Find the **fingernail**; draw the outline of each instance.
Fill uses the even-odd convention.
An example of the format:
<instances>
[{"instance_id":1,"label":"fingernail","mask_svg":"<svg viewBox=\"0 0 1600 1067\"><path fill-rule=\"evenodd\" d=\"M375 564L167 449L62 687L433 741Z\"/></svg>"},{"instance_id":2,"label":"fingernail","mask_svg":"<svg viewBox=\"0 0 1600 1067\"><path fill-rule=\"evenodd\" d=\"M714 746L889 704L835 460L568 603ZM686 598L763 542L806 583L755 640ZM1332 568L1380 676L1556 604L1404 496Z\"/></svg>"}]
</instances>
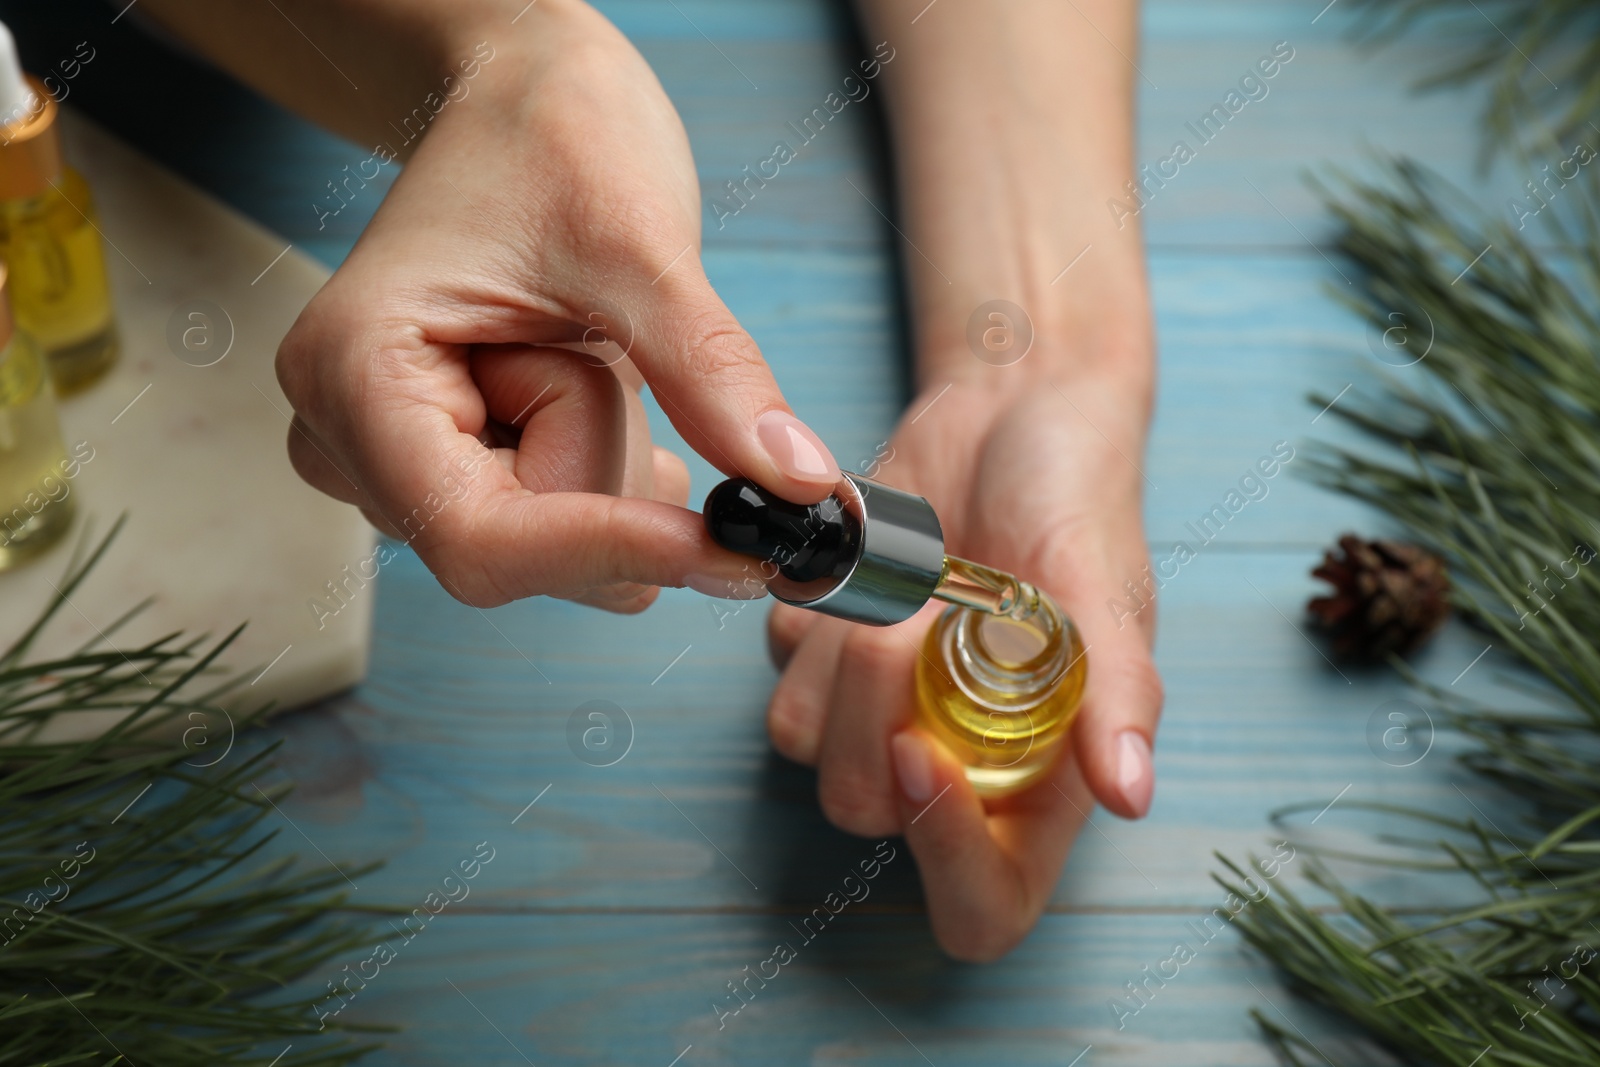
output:
<instances>
[{"instance_id":1,"label":"fingernail","mask_svg":"<svg viewBox=\"0 0 1600 1067\"><path fill-rule=\"evenodd\" d=\"M705 596L730 600L755 600L766 596L768 591L764 582L754 576L746 576L736 580L712 575L693 573L685 576L683 582L686 587Z\"/></svg>"},{"instance_id":2,"label":"fingernail","mask_svg":"<svg viewBox=\"0 0 1600 1067\"><path fill-rule=\"evenodd\" d=\"M1120 733L1117 743L1118 755L1117 786L1124 800L1136 818L1141 818L1147 813L1153 793L1154 777L1150 746L1142 734L1131 729Z\"/></svg>"},{"instance_id":3,"label":"fingernail","mask_svg":"<svg viewBox=\"0 0 1600 1067\"><path fill-rule=\"evenodd\" d=\"M758 438L776 466L788 476L805 481L836 482L840 476L839 468L821 439L794 415L774 409L761 416L756 425Z\"/></svg>"},{"instance_id":4,"label":"fingernail","mask_svg":"<svg viewBox=\"0 0 1600 1067\"><path fill-rule=\"evenodd\" d=\"M916 733L907 731L896 735L892 740L892 755L898 780L902 790L911 802L921 804L931 799L934 791L934 770L930 745Z\"/></svg>"}]
</instances>

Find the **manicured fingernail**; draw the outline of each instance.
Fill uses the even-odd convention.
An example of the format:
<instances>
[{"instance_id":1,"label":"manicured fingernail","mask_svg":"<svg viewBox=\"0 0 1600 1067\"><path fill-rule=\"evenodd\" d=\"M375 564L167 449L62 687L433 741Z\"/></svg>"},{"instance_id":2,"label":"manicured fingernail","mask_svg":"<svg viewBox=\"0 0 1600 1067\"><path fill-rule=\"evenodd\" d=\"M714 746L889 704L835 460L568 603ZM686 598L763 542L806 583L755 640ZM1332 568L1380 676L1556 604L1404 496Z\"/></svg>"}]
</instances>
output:
<instances>
[{"instance_id":1,"label":"manicured fingernail","mask_svg":"<svg viewBox=\"0 0 1600 1067\"><path fill-rule=\"evenodd\" d=\"M840 471L833 457L817 435L796 417L786 412L774 410L760 416L756 425L758 438L776 466L785 474L799 480L832 483L839 479Z\"/></svg>"},{"instance_id":2,"label":"manicured fingernail","mask_svg":"<svg viewBox=\"0 0 1600 1067\"><path fill-rule=\"evenodd\" d=\"M1136 730L1129 729L1120 734L1117 741L1118 760L1117 773L1117 786L1125 802L1137 818L1142 818L1149 809L1154 787L1154 775L1150 747L1143 735Z\"/></svg>"},{"instance_id":3,"label":"manicured fingernail","mask_svg":"<svg viewBox=\"0 0 1600 1067\"><path fill-rule=\"evenodd\" d=\"M703 574L693 573L685 576L683 582L686 587L705 596L731 600L755 600L766 596L768 591L764 582L753 576L747 576L737 579L732 579Z\"/></svg>"},{"instance_id":4,"label":"manicured fingernail","mask_svg":"<svg viewBox=\"0 0 1600 1067\"><path fill-rule=\"evenodd\" d=\"M898 780L902 790L910 801L917 804L926 803L934 794L934 770L930 745L918 734L908 731L896 735L892 740L892 754Z\"/></svg>"}]
</instances>

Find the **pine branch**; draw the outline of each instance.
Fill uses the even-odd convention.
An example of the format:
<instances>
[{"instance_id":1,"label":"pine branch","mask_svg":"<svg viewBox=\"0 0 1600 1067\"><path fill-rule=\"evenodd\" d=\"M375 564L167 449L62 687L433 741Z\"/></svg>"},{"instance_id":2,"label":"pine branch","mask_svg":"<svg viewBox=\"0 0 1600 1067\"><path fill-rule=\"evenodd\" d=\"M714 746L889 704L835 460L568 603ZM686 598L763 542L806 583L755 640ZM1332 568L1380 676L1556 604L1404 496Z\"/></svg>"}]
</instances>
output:
<instances>
[{"instance_id":1,"label":"pine branch","mask_svg":"<svg viewBox=\"0 0 1600 1067\"><path fill-rule=\"evenodd\" d=\"M1474 880L1484 896L1480 903L1403 918L1344 888L1313 858L1309 882L1335 900L1339 914L1325 917L1282 888L1235 920L1245 938L1287 972L1298 991L1351 1020L1379 1043L1417 1063L1467 1065L1600 1065L1600 564L1600 228L1594 219L1600 184L1586 176L1576 221L1546 217L1563 252L1539 253L1516 231L1481 214L1437 177L1412 163L1392 162L1384 185L1348 183L1329 203L1343 227L1337 247L1360 271L1356 292L1341 297L1377 331L1400 329L1415 363L1387 376L1379 390L1345 398L1331 412L1365 435L1367 448L1316 450L1309 466L1316 481L1374 505L1448 560L1457 610L1531 671L1531 709L1488 708L1401 671L1432 701L1436 719L1473 743L1461 762L1498 795L1493 817L1451 818L1416 809L1371 805L1414 833L1388 835L1412 857L1357 856L1369 863L1416 869L1418 896L1426 900L1426 875L1454 869ZM1336 1063L1303 1036L1258 1015L1264 1033L1288 1063ZM1238 869L1225 861L1222 885L1234 892Z\"/></svg>"},{"instance_id":2,"label":"pine branch","mask_svg":"<svg viewBox=\"0 0 1600 1067\"><path fill-rule=\"evenodd\" d=\"M340 910L346 902L343 874L259 855L275 834L263 825L272 809L253 783L268 770L274 749L242 743L216 762L176 738L195 722L244 731L265 709L232 719L214 702L232 686L228 681L190 697L240 631L208 643L176 634L121 652L104 635L70 656L40 661L27 658L40 632L85 580L118 532L120 522L90 550L81 544L50 603L0 658L0 956L0 1066L137 1063L298 1067L343 1067L374 1046L335 1020L323 1033L316 1009L330 994L285 999L283 989L335 956L371 946L365 924ZM43 728L73 715L125 712L117 726L90 741L41 742ZM138 613L136 608L107 631L114 632Z\"/></svg>"},{"instance_id":3,"label":"pine branch","mask_svg":"<svg viewBox=\"0 0 1600 1067\"><path fill-rule=\"evenodd\" d=\"M1363 20L1358 35L1373 43L1389 43L1412 31L1425 30L1427 38L1452 44L1452 54L1416 83L1421 91L1486 82L1489 95L1481 116L1484 132L1480 161L1486 165L1495 153L1522 140L1530 122L1542 128L1545 138L1568 149L1578 139L1600 149L1591 123L1600 110L1600 7L1591 0L1355 0Z\"/></svg>"}]
</instances>

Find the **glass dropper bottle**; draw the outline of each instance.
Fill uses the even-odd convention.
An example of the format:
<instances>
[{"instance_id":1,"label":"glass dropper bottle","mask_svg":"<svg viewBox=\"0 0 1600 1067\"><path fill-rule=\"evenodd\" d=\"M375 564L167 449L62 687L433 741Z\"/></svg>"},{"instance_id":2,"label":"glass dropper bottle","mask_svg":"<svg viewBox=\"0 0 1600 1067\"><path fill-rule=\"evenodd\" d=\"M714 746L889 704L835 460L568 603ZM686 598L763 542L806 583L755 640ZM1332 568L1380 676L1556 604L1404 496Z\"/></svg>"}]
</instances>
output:
<instances>
[{"instance_id":1,"label":"glass dropper bottle","mask_svg":"<svg viewBox=\"0 0 1600 1067\"><path fill-rule=\"evenodd\" d=\"M0 23L0 255L9 267L12 309L17 324L46 354L56 395L66 397L100 380L116 360L119 344L96 209L88 184L79 172L63 162L58 103L40 80L23 73L10 31Z\"/></svg>"},{"instance_id":2,"label":"glass dropper bottle","mask_svg":"<svg viewBox=\"0 0 1600 1067\"><path fill-rule=\"evenodd\" d=\"M9 273L0 265L0 572L39 555L57 542L70 526L75 506L65 475L69 468L61 436L45 357L26 333L14 327L10 308Z\"/></svg>"},{"instance_id":3,"label":"glass dropper bottle","mask_svg":"<svg viewBox=\"0 0 1600 1067\"><path fill-rule=\"evenodd\" d=\"M723 482L708 495L703 512L710 536L725 548L766 561L762 576L774 597L786 603L863 624L883 626L905 621L934 599L951 604L928 632L916 668L919 724L939 738L962 763L977 793L987 797L1006 795L1035 783L1054 765L1077 711L1087 675L1085 650L1074 623L1048 596L1029 583L1003 571L946 554L938 517L927 499L846 473L833 495L818 504L800 505L784 501L744 478Z\"/></svg>"}]
</instances>

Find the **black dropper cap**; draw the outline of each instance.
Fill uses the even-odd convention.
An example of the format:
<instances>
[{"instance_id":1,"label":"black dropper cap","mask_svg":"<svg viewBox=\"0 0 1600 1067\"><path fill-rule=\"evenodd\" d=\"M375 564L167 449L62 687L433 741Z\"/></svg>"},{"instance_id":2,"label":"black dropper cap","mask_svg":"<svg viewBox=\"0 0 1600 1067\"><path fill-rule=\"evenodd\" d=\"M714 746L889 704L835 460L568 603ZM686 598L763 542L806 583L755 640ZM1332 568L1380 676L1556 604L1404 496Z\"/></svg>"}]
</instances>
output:
<instances>
[{"instance_id":1,"label":"black dropper cap","mask_svg":"<svg viewBox=\"0 0 1600 1067\"><path fill-rule=\"evenodd\" d=\"M737 478L724 481L709 493L702 512L711 537L724 548L773 563L784 578L802 583L828 577L843 578L849 574L859 554L862 527L859 519L847 513L836 495L809 506L781 500L747 479Z\"/></svg>"},{"instance_id":2,"label":"black dropper cap","mask_svg":"<svg viewBox=\"0 0 1600 1067\"><path fill-rule=\"evenodd\" d=\"M942 578L943 542L937 517L926 499L846 473L835 494L811 506L785 501L743 477L722 482L709 493L702 511L710 537L726 549L769 562L777 573L763 576L774 596L783 602L866 624L889 625L911 617L929 600Z\"/></svg>"}]
</instances>

